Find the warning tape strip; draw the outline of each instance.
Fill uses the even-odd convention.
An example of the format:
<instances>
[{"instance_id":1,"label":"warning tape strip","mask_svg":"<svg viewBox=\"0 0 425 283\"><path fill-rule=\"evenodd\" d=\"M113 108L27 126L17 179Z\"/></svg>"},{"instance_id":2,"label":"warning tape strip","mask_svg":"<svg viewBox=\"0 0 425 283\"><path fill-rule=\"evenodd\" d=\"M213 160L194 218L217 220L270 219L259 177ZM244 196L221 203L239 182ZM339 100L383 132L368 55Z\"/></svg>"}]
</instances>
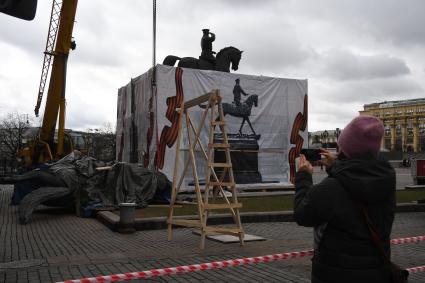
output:
<instances>
[{"instance_id":1,"label":"warning tape strip","mask_svg":"<svg viewBox=\"0 0 425 283\"><path fill-rule=\"evenodd\" d=\"M69 280L59 283L72 283L115 282L126 280L141 279L166 275L178 274L212 269L216 269L230 267L267 262L301 257L312 256L315 250L311 249L312 250L307 250L295 252L289 252L277 254L237 259L214 262L182 266L148 270L139 272L132 272L120 274L99 276L95 277ZM425 236L415 236L417 237L400 238L391 240L391 244L400 244L417 242L421 241L425 241ZM418 266L405 269L410 273L425 271L425 266Z\"/></svg>"},{"instance_id":2,"label":"warning tape strip","mask_svg":"<svg viewBox=\"0 0 425 283\"><path fill-rule=\"evenodd\" d=\"M411 237L395 239L390 240L390 243L393 244L399 244L410 243L414 242L425 241L425 236L417 236L415 237Z\"/></svg>"},{"instance_id":3,"label":"warning tape strip","mask_svg":"<svg viewBox=\"0 0 425 283\"><path fill-rule=\"evenodd\" d=\"M415 273L425 271L425 265L421 266L417 266L417 267L406 268L406 270L410 273L408 274Z\"/></svg>"}]
</instances>

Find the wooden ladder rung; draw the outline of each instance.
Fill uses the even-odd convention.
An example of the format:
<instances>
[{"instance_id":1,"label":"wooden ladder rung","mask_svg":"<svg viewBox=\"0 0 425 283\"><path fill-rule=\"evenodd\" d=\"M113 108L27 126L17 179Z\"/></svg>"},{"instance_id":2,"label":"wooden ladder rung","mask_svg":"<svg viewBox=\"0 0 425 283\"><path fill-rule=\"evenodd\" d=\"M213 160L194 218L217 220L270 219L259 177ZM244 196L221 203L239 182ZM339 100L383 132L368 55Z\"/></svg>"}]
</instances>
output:
<instances>
[{"instance_id":1,"label":"wooden ladder rung","mask_svg":"<svg viewBox=\"0 0 425 283\"><path fill-rule=\"evenodd\" d=\"M213 167L222 167L231 168L232 166L232 164L230 163L209 163L208 166Z\"/></svg>"},{"instance_id":2,"label":"wooden ladder rung","mask_svg":"<svg viewBox=\"0 0 425 283\"><path fill-rule=\"evenodd\" d=\"M242 203L224 203L220 204L212 203L210 204L205 204L203 205L204 209L209 210L217 209L221 209L242 208Z\"/></svg>"},{"instance_id":3,"label":"wooden ladder rung","mask_svg":"<svg viewBox=\"0 0 425 283\"><path fill-rule=\"evenodd\" d=\"M237 228L214 226L207 226L203 228L206 233L214 232L224 234L234 235L238 236L240 233L244 233L243 229Z\"/></svg>"},{"instance_id":4,"label":"wooden ladder rung","mask_svg":"<svg viewBox=\"0 0 425 283\"><path fill-rule=\"evenodd\" d=\"M208 147L213 148L230 148L230 145L227 143L210 143L209 142Z\"/></svg>"},{"instance_id":5,"label":"wooden ladder rung","mask_svg":"<svg viewBox=\"0 0 425 283\"><path fill-rule=\"evenodd\" d=\"M202 222L201 224L200 220L192 220L174 219L170 220L172 221L167 221L168 224L170 224L170 223L174 225L190 227L202 227Z\"/></svg>"},{"instance_id":6,"label":"wooden ladder rung","mask_svg":"<svg viewBox=\"0 0 425 283\"><path fill-rule=\"evenodd\" d=\"M218 125L222 125L222 126L226 125L225 121L220 120L218 121L213 121L212 120L211 125L215 126Z\"/></svg>"},{"instance_id":7,"label":"wooden ladder rung","mask_svg":"<svg viewBox=\"0 0 425 283\"><path fill-rule=\"evenodd\" d=\"M218 186L227 187L231 187L235 186L235 183L233 182L220 182L212 181L207 184L210 186Z\"/></svg>"}]
</instances>

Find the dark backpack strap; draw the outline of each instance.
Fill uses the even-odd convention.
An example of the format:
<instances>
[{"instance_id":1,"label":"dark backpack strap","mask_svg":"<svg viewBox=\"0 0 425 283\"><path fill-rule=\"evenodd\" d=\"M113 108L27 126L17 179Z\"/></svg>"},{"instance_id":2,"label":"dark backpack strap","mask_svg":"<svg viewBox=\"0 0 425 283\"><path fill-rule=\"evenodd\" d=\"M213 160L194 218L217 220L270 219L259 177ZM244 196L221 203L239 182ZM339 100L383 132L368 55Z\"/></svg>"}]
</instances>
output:
<instances>
[{"instance_id":1,"label":"dark backpack strap","mask_svg":"<svg viewBox=\"0 0 425 283\"><path fill-rule=\"evenodd\" d=\"M364 219L367 225L373 242L375 246L379 252L382 258L387 264L391 262L390 258L388 256L385 252L380 239L376 230L371 221L368 213L366 207L362 204L356 203L357 207L363 216Z\"/></svg>"}]
</instances>

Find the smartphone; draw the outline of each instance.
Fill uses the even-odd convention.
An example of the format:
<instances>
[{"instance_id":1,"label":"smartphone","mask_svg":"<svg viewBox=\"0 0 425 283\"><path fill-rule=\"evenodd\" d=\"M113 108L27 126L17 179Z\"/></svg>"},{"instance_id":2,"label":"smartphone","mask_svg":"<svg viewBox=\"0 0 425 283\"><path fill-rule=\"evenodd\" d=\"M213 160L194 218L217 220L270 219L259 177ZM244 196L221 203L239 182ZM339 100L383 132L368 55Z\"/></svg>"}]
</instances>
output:
<instances>
[{"instance_id":1,"label":"smartphone","mask_svg":"<svg viewBox=\"0 0 425 283\"><path fill-rule=\"evenodd\" d=\"M300 153L304 155L308 161L317 161L321 160L320 149L301 149L301 151Z\"/></svg>"}]
</instances>

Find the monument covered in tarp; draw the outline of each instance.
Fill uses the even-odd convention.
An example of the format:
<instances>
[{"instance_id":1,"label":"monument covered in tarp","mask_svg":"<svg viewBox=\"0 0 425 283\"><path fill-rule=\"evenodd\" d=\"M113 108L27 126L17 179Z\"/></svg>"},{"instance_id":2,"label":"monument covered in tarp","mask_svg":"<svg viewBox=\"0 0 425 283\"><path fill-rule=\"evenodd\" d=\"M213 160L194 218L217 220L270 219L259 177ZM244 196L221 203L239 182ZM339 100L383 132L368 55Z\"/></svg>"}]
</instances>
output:
<instances>
[{"instance_id":1,"label":"monument covered in tarp","mask_svg":"<svg viewBox=\"0 0 425 283\"><path fill-rule=\"evenodd\" d=\"M295 171L294 161L302 147L307 145L308 138L307 121L307 97L308 91L307 80L290 79L248 75L215 71L190 69L158 65L145 73L133 79L126 85L119 89L117 103L117 144L116 159L123 162L142 163L147 168L160 170L171 180L173 175L178 127L178 110L182 102L195 98L217 88L222 99L236 183L289 183L293 178ZM181 153L183 160L188 159L188 136L181 135ZM199 153L197 160L199 177L204 179L206 166L205 161ZM199 121L203 109L194 107L191 111L192 121ZM208 129L204 128L200 137L205 144L208 140ZM223 153L217 150L214 155L215 161L220 163ZM184 185L191 185L193 178L189 174L184 181ZM219 143L221 138L218 133L213 138Z\"/></svg>"},{"instance_id":2,"label":"monument covered in tarp","mask_svg":"<svg viewBox=\"0 0 425 283\"><path fill-rule=\"evenodd\" d=\"M154 199L162 201L168 201L171 193L171 182L160 172L146 169L140 164L135 164L118 162L106 163L87 156L83 156L80 152L74 151L55 163L47 164L42 168L35 169L24 174L0 178L0 183L6 183L15 184L11 204L19 206L19 220L22 225L29 222L32 212L41 204L54 207L72 207L76 204L85 210L89 210L93 205L102 206L116 206L121 203L134 203L141 208L145 207Z\"/></svg>"}]
</instances>

